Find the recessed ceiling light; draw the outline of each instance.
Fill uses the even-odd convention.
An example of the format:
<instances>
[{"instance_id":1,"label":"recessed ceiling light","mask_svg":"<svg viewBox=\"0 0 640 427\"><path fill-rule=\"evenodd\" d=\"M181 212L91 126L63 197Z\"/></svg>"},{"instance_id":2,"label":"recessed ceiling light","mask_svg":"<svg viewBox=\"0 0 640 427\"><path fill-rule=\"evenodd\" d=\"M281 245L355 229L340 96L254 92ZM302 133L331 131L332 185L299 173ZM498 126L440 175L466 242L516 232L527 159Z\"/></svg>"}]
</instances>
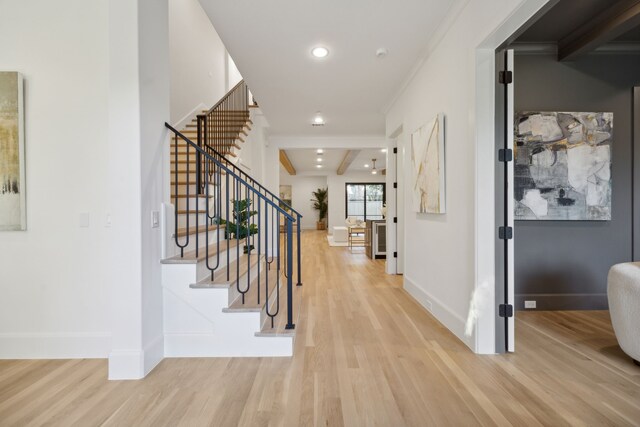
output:
<instances>
[{"instance_id":1,"label":"recessed ceiling light","mask_svg":"<svg viewBox=\"0 0 640 427\"><path fill-rule=\"evenodd\" d=\"M382 47L376 50L376 57L381 58L385 58L388 53L388 49Z\"/></svg>"},{"instance_id":2,"label":"recessed ceiling light","mask_svg":"<svg viewBox=\"0 0 640 427\"><path fill-rule=\"evenodd\" d=\"M317 160L317 162L322 162L322 158L320 157L318 157Z\"/></svg>"},{"instance_id":3,"label":"recessed ceiling light","mask_svg":"<svg viewBox=\"0 0 640 427\"><path fill-rule=\"evenodd\" d=\"M323 149L317 149L317 154L322 154L324 152Z\"/></svg>"},{"instance_id":4,"label":"recessed ceiling light","mask_svg":"<svg viewBox=\"0 0 640 427\"><path fill-rule=\"evenodd\" d=\"M388 149L385 148L381 149L382 154L383 153L386 153L388 151L386 150Z\"/></svg>"},{"instance_id":5,"label":"recessed ceiling light","mask_svg":"<svg viewBox=\"0 0 640 427\"><path fill-rule=\"evenodd\" d=\"M364 167L367 168L369 167L369 164L365 164Z\"/></svg>"},{"instance_id":6,"label":"recessed ceiling light","mask_svg":"<svg viewBox=\"0 0 640 427\"><path fill-rule=\"evenodd\" d=\"M314 123L317 124L324 124L324 119L320 116L316 116L314 119Z\"/></svg>"},{"instance_id":7,"label":"recessed ceiling light","mask_svg":"<svg viewBox=\"0 0 640 427\"><path fill-rule=\"evenodd\" d=\"M311 52L314 57L319 58L324 58L329 55L329 51L326 47L318 46L313 48Z\"/></svg>"},{"instance_id":8,"label":"recessed ceiling light","mask_svg":"<svg viewBox=\"0 0 640 427\"><path fill-rule=\"evenodd\" d=\"M321 164L317 164L316 167L318 168L322 168L322 165Z\"/></svg>"}]
</instances>

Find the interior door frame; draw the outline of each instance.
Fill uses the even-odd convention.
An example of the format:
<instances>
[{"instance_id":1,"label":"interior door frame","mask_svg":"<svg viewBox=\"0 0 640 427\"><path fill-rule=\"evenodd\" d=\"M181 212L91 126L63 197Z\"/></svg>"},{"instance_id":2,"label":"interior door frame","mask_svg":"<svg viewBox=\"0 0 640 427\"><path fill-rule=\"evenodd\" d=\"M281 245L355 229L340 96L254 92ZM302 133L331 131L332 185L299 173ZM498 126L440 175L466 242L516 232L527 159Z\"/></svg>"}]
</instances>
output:
<instances>
[{"instance_id":1,"label":"interior door frame","mask_svg":"<svg viewBox=\"0 0 640 427\"><path fill-rule=\"evenodd\" d=\"M514 87L515 75L513 50L496 50L496 78L498 82L496 86L495 109L496 125L495 146L496 164L495 175L496 179L495 218L496 225L495 242L495 255L496 287L495 294L496 316L495 323L496 353L515 352L515 299L514 248L515 231L514 226L514 160L513 150L514 144Z\"/></svg>"},{"instance_id":2,"label":"interior door frame","mask_svg":"<svg viewBox=\"0 0 640 427\"><path fill-rule=\"evenodd\" d=\"M395 151L396 153L395 159L396 163L396 220L396 249L397 253L396 262L396 274L404 274L404 245L405 241L404 226L405 181L404 167L406 146L403 132L396 137Z\"/></svg>"}]
</instances>

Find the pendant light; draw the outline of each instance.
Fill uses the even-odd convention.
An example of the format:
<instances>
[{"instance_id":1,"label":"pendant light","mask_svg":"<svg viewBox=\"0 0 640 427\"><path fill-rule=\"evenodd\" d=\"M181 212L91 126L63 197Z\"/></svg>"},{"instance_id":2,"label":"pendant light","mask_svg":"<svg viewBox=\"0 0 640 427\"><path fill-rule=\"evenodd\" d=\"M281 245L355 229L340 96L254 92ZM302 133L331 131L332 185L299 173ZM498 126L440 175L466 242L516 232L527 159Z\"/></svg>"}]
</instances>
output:
<instances>
[{"instance_id":1,"label":"pendant light","mask_svg":"<svg viewBox=\"0 0 640 427\"><path fill-rule=\"evenodd\" d=\"M377 174L376 163L376 159L372 159L372 164L373 164L371 172L374 176L375 175Z\"/></svg>"}]
</instances>

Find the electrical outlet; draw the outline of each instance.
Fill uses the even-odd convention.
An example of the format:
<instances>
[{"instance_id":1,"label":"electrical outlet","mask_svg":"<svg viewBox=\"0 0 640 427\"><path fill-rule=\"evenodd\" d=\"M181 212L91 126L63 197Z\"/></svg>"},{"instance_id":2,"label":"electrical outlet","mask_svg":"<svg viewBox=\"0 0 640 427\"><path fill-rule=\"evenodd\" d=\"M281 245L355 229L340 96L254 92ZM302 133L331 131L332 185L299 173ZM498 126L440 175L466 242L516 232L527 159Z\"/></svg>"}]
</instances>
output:
<instances>
[{"instance_id":1,"label":"electrical outlet","mask_svg":"<svg viewBox=\"0 0 640 427\"><path fill-rule=\"evenodd\" d=\"M524 304L525 309L536 309L537 304L535 300L530 300L532 301L525 301Z\"/></svg>"}]
</instances>

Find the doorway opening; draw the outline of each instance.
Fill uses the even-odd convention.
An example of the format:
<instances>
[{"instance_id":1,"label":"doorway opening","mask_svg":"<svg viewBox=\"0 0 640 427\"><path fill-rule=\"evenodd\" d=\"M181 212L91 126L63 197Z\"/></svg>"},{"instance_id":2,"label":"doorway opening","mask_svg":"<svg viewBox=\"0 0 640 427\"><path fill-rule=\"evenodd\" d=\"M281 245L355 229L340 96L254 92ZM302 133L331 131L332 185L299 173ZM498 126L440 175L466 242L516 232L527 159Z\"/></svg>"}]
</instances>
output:
<instances>
[{"instance_id":1,"label":"doorway opening","mask_svg":"<svg viewBox=\"0 0 640 427\"><path fill-rule=\"evenodd\" d=\"M636 43L640 41L640 26L619 20L626 2L561 0L519 29L515 38L496 52L497 85L496 90L496 148L498 159L496 173L496 302L500 306L500 316L496 322L496 351L515 351L515 342L525 349L541 343L527 342L527 333L519 334L514 330L543 329L551 342L580 344L588 354L608 353L609 363L625 365L628 361L618 346L611 324L607 292L608 274L613 265L638 260L638 152L638 89L640 82L640 58Z\"/></svg>"}]
</instances>

